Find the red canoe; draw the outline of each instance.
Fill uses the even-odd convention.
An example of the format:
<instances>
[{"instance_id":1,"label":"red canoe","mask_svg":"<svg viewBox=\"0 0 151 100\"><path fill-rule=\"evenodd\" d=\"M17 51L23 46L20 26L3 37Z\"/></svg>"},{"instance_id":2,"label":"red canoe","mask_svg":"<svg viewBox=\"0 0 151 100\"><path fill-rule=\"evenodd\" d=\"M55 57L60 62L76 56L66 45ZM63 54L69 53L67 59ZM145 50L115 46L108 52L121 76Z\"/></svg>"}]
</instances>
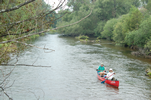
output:
<instances>
[{"instance_id":1,"label":"red canoe","mask_svg":"<svg viewBox=\"0 0 151 100\"><path fill-rule=\"evenodd\" d=\"M104 82L106 83L113 86L118 87L119 87L119 81L118 80L116 81L107 80ZM102 81L106 80L104 79L106 78L100 76L97 74L98 79Z\"/></svg>"}]
</instances>

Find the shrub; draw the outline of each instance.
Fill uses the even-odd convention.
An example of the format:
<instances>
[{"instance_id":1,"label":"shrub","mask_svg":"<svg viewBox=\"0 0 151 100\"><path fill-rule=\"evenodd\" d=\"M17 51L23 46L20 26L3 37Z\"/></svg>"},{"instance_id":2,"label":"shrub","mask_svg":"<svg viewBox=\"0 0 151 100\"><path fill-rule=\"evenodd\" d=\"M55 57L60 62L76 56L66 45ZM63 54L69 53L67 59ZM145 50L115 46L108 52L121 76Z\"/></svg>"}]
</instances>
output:
<instances>
[{"instance_id":1,"label":"shrub","mask_svg":"<svg viewBox=\"0 0 151 100\"><path fill-rule=\"evenodd\" d=\"M114 26L117 22L119 20L115 19L110 19L112 20L107 21L104 27L103 26L103 30L105 31L101 32L102 37L104 37L108 39L108 40L112 40L113 38L113 32Z\"/></svg>"},{"instance_id":2,"label":"shrub","mask_svg":"<svg viewBox=\"0 0 151 100\"><path fill-rule=\"evenodd\" d=\"M81 35L75 38L79 39L83 39L88 40L89 37L84 35Z\"/></svg>"}]
</instances>

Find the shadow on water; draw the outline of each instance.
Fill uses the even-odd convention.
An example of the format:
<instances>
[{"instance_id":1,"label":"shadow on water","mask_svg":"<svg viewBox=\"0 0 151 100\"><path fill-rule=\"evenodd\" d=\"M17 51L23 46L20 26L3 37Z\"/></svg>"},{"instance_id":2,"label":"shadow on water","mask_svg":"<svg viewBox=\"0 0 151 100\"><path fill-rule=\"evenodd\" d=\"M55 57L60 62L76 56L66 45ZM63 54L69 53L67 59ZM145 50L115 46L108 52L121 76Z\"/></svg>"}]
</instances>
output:
<instances>
[{"instance_id":1,"label":"shadow on water","mask_svg":"<svg viewBox=\"0 0 151 100\"><path fill-rule=\"evenodd\" d=\"M99 44L103 45L102 46L110 48L114 50L116 50L122 52L122 54L128 57L129 58L141 60L141 61L146 62L151 64L151 59L149 59L142 57L140 57L134 56L130 53L137 50L133 50L127 47L118 46L114 46L116 45L110 41L104 40L100 40L103 42Z\"/></svg>"},{"instance_id":2,"label":"shadow on water","mask_svg":"<svg viewBox=\"0 0 151 100\"><path fill-rule=\"evenodd\" d=\"M105 85L107 90L112 90L118 94L119 90L119 88L106 84Z\"/></svg>"}]
</instances>

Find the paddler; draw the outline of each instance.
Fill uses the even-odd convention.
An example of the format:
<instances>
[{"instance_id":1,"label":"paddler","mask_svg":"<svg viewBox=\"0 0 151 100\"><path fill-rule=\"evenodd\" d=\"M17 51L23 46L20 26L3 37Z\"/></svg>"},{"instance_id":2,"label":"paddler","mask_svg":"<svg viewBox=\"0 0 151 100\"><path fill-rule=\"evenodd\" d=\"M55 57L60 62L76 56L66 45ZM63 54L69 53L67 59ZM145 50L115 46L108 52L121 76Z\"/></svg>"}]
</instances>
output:
<instances>
[{"instance_id":1,"label":"paddler","mask_svg":"<svg viewBox=\"0 0 151 100\"><path fill-rule=\"evenodd\" d=\"M115 74L112 69L111 67L109 70L109 74L108 72L106 78L109 80L115 80L114 75Z\"/></svg>"},{"instance_id":2,"label":"paddler","mask_svg":"<svg viewBox=\"0 0 151 100\"><path fill-rule=\"evenodd\" d=\"M102 62L101 65L98 67L97 72L98 70L98 75L99 73L102 78L105 74L105 70L104 65Z\"/></svg>"}]
</instances>

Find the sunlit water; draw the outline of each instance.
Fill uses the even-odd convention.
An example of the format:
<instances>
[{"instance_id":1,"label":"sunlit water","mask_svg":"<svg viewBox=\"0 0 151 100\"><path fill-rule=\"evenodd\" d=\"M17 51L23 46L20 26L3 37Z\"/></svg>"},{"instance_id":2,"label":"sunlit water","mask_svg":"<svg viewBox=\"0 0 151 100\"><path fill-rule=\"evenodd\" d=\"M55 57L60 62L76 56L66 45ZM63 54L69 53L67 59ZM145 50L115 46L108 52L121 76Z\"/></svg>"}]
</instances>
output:
<instances>
[{"instance_id":1,"label":"sunlit water","mask_svg":"<svg viewBox=\"0 0 151 100\"><path fill-rule=\"evenodd\" d=\"M57 35L48 35L41 37L32 44L37 46L50 48L56 51L49 53L45 53L44 50L39 49L35 48L30 48L23 53L24 55L20 57L19 63L26 64L42 65L47 66L52 66L50 67L40 67L18 66L16 67L9 78L8 77L9 82L7 86L15 80L15 83L9 88L5 91L15 100L38 100L36 99L45 100L151 100L151 79L143 75L146 73L144 72L147 67L151 65L151 60L147 59L138 58L130 55L130 49L122 47L116 47L108 41L101 41L101 43L83 43L73 38L68 38L60 37ZM119 88L115 88L111 86L105 84L101 84L101 82L97 79L96 70L101 63L105 64L106 69L112 68L116 74L115 78L116 77L120 82ZM1 93L0 100L8 100L5 95ZM9 67L1 67L1 69L10 71L11 66Z\"/></svg>"}]
</instances>

